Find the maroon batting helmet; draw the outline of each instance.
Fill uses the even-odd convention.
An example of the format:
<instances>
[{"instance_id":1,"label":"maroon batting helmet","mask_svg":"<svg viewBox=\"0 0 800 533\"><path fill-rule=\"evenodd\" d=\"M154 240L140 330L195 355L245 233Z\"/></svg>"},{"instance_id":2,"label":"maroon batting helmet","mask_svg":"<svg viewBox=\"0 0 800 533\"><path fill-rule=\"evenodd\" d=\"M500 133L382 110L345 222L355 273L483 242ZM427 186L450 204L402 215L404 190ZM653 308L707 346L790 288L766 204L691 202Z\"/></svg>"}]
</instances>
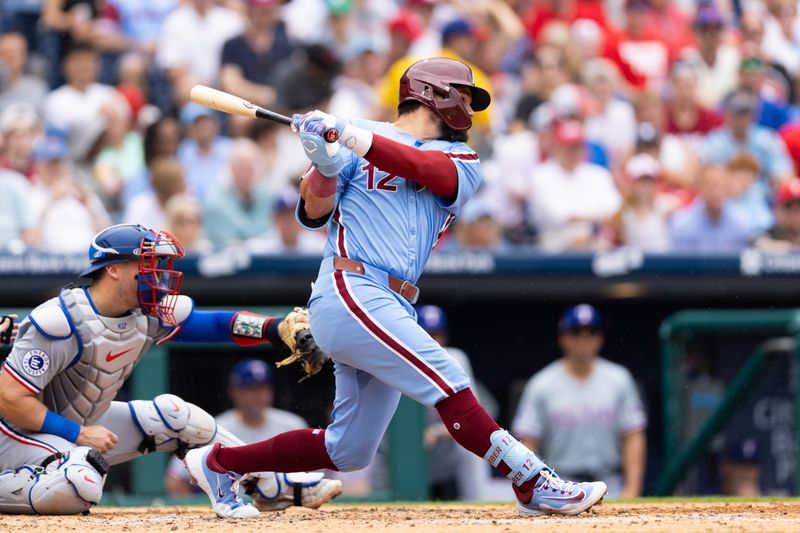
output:
<instances>
[{"instance_id":1,"label":"maroon batting helmet","mask_svg":"<svg viewBox=\"0 0 800 533\"><path fill-rule=\"evenodd\" d=\"M472 121L467 108L458 92L457 87L467 87L472 95L471 108L475 111L481 111L489 106L491 99L488 90L475 86L472 70L462 62L447 58L438 57L419 61L410 66L400 78L399 97L400 103L410 100L418 101L438 114L449 127L455 130L466 130L471 127Z\"/></svg>"}]
</instances>

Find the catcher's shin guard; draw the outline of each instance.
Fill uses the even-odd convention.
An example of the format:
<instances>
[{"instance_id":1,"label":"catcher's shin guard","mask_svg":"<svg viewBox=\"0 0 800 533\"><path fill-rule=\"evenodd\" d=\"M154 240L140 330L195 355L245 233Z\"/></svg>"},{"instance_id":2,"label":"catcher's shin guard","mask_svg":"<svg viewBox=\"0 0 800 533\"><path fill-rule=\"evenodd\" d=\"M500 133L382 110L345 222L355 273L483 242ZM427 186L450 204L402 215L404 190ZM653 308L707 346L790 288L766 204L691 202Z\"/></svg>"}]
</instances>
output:
<instances>
[{"instance_id":1,"label":"catcher's shin guard","mask_svg":"<svg viewBox=\"0 0 800 533\"><path fill-rule=\"evenodd\" d=\"M143 454L155 451L175 451L177 442L177 452L181 458L186 449L208 444L214 439L217 432L217 425L212 416L199 407L171 394L158 395L153 401L135 400L128 403L133 419L143 436L138 452Z\"/></svg>"},{"instance_id":2,"label":"catcher's shin guard","mask_svg":"<svg viewBox=\"0 0 800 533\"><path fill-rule=\"evenodd\" d=\"M71 515L86 512L100 501L109 465L98 452L88 447L81 446L64 453L60 453L49 457L39 466L27 465L0 473L0 512L19 514Z\"/></svg>"}]
</instances>

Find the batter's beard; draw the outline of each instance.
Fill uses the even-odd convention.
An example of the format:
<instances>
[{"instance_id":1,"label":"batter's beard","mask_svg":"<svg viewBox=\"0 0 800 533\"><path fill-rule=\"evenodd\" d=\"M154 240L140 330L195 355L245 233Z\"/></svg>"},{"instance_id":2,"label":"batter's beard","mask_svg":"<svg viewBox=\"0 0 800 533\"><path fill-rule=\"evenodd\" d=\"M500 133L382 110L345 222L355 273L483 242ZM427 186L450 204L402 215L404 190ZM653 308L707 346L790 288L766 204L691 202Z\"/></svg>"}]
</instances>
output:
<instances>
[{"instance_id":1,"label":"batter's beard","mask_svg":"<svg viewBox=\"0 0 800 533\"><path fill-rule=\"evenodd\" d=\"M436 118L440 132L440 136L437 138L450 142L460 142L467 143L469 139L469 130L456 130L448 126L438 115Z\"/></svg>"}]
</instances>

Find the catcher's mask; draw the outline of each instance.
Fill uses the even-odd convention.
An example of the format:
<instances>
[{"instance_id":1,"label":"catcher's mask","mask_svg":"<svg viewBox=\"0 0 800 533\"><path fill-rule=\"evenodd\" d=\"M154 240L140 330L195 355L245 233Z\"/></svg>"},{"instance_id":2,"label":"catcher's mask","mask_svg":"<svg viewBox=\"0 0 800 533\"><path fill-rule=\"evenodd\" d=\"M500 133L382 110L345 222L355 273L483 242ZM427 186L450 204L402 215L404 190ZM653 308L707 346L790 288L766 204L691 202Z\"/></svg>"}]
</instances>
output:
<instances>
[{"instance_id":1,"label":"catcher's mask","mask_svg":"<svg viewBox=\"0 0 800 533\"><path fill-rule=\"evenodd\" d=\"M174 315L174 310L182 283L183 274L174 269L174 261L185 256L183 247L176 238L164 231L155 232L137 224L120 224L105 229L95 236L89 248L90 266L80 274L84 277L91 277L95 271L111 264L134 260L138 262L138 297L141 309L145 313L158 318L163 325L172 326L177 325Z\"/></svg>"}]
</instances>

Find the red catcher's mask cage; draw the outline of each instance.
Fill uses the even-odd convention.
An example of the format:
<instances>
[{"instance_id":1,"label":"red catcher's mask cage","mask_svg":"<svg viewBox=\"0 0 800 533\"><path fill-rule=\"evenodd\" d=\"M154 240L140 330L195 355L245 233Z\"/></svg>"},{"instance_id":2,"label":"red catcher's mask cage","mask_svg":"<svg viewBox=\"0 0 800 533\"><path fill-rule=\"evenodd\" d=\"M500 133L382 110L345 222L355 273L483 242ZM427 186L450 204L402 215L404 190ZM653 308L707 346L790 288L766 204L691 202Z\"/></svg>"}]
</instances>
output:
<instances>
[{"instance_id":1,"label":"red catcher's mask cage","mask_svg":"<svg viewBox=\"0 0 800 533\"><path fill-rule=\"evenodd\" d=\"M143 239L140 245L139 262L139 275L138 279L140 304L144 313L158 318L164 326L178 326L174 313L183 279L183 273L174 269L174 261L185 256L184 249L178 240L166 231L160 231Z\"/></svg>"}]
</instances>

